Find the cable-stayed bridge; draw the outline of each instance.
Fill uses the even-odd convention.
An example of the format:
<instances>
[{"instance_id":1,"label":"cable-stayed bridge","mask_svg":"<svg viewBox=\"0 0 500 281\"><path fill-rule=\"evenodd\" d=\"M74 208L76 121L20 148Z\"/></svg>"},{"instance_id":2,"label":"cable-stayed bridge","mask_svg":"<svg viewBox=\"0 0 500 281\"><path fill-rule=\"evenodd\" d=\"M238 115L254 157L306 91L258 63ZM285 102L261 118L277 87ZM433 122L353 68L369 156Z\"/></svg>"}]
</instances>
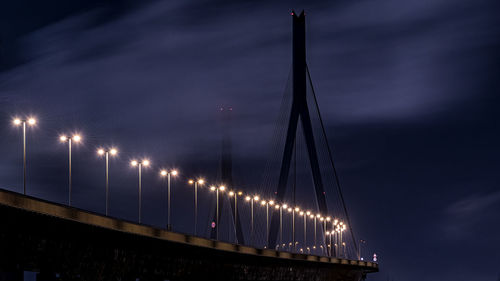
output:
<instances>
[{"instance_id":1,"label":"cable-stayed bridge","mask_svg":"<svg viewBox=\"0 0 500 281\"><path fill-rule=\"evenodd\" d=\"M30 187L25 185L28 172L26 166L27 159L26 136L31 126L37 126L37 120L28 116L14 119L14 124L23 128L23 195L0 189L0 215L4 224L0 232L2 257L0 261L0 280L21 280L22 271L37 271L39 280L197 280L209 278L239 280L363 280L367 273L378 272L378 263L363 261L359 242L355 237L344 200L339 180L306 61L305 30L305 14L292 12L293 30L292 66L274 136L273 151L262 184L250 190L233 182L230 142L226 137L223 142L220 180L212 183L200 177L189 177L176 170L158 170L164 180L160 183L166 191L166 223L161 229L143 224L142 173L144 168L153 166L151 159L137 159L129 162L137 171L137 221L132 222L109 216L109 159L120 152L114 147L99 148L97 152L105 159L105 212L101 215L72 207L72 145L85 140L81 135L60 135L60 141L68 145L68 205L55 204L28 196ZM182 182L193 189L193 202L184 202L194 209L191 233L179 233L171 219L172 209L171 195ZM199 201L206 201L208 196L213 204L207 209ZM300 183L304 173L311 178L309 184ZM310 200L304 200L304 194L311 196Z\"/></svg>"}]
</instances>

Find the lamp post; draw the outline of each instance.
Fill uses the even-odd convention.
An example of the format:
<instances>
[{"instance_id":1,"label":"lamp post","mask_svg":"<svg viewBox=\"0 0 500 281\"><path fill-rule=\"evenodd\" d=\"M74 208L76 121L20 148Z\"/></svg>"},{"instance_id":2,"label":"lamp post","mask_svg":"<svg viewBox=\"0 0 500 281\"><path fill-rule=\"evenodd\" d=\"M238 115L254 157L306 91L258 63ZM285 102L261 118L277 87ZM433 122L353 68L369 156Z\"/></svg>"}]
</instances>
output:
<instances>
[{"instance_id":1,"label":"lamp post","mask_svg":"<svg viewBox=\"0 0 500 281\"><path fill-rule=\"evenodd\" d=\"M334 243L335 257L339 257L338 240L339 240L338 238L339 232L340 232L338 228L334 231Z\"/></svg>"},{"instance_id":2,"label":"lamp post","mask_svg":"<svg viewBox=\"0 0 500 281\"><path fill-rule=\"evenodd\" d=\"M327 236L329 240L327 241L329 241L327 245L327 255L330 256L331 256L331 232L327 231L326 230L326 234L325 241L327 238Z\"/></svg>"},{"instance_id":3,"label":"lamp post","mask_svg":"<svg viewBox=\"0 0 500 281\"><path fill-rule=\"evenodd\" d=\"M320 222L320 227L322 222L324 227L323 230L324 241L325 247L327 243L326 242L326 236L324 235L326 232L326 223L324 223L324 219L325 221L324 217L320 216L319 218ZM326 251L326 247L325 249L321 248Z\"/></svg>"},{"instance_id":4,"label":"lamp post","mask_svg":"<svg viewBox=\"0 0 500 281\"><path fill-rule=\"evenodd\" d=\"M113 156L117 154L118 150L114 148L108 149L106 150L101 148L97 151L100 156L105 156L105 195L106 199L105 206L105 212L106 216L108 216L109 192L109 153Z\"/></svg>"},{"instance_id":5,"label":"lamp post","mask_svg":"<svg viewBox=\"0 0 500 281\"><path fill-rule=\"evenodd\" d=\"M314 248L318 247L317 246L317 218L318 220L321 216L318 212L314 218Z\"/></svg>"},{"instance_id":6,"label":"lamp post","mask_svg":"<svg viewBox=\"0 0 500 281\"><path fill-rule=\"evenodd\" d=\"M295 213L298 212L296 213L300 212L300 208L296 207L292 210L292 237L293 247L294 245L293 250L296 251L295 230Z\"/></svg>"},{"instance_id":7,"label":"lamp post","mask_svg":"<svg viewBox=\"0 0 500 281\"><path fill-rule=\"evenodd\" d=\"M266 200L262 200L261 202L261 206L265 206L266 208L266 246L268 243L268 239L269 223L269 214L268 210L269 208L269 204Z\"/></svg>"},{"instance_id":8,"label":"lamp post","mask_svg":"<svg viewBox=\"0 0 500 281\"><path fill-rule=\"evenodd\" d=\"M301 212L301 215L303 215L304 225L304 247L307 247L307 218L310 214L310 211L305 211L307 212Z\"/></svg>"},{"instance_id":9,"label":"lamp post","mask_svg":"<svg viewBox=\"0 0 500 281\"><path fill-rule=\"evenodd\" d=\"M150 161L146 159L145 159L141 161L140 162L136 160L131 161L131 166L136 167L137 165L138 169L138 213L139 223L141 223L141 219L142 199L142 166L146 167L150 165Z\"/></svg>"},{"instance_id":10,"label":"lamp post","mask_svg":"<svg viewBox=\"0 0 500 281\"><path fill-rule=\"evenodd\" d=\"M200 186L204 184L204 180L203 179L199 179L197 180L189 180L188 183L190 184L194 184L194 234L196 237L197 229L197 212L198 206L197 193L198 185L200 185Z\"/></svg>"},{"instance_id":11,"label":"lamp post","mask_svg":"<svg viewBox=\"0 0 500 281\"><path fill-rule=\"evenodd\" d=\"M287 204L282 204L281 208L280 209L280 243L283 243L283 209L287 210L288 206Z\"/></svg>"},{"instance_id":12,"label":"lamp post","mask_svg":"<svg viewBox=\"0 0 500 281\"><path fill-rule=\"evenodd\" d=\"M339 230L340 240L339 245L343 246L342 256L345 258L346 258L345 253L345 242L343 242L343 237L342 239L343 234L343 230L344 232L346 229L346 225L342 222L340 222L339 225Z\"/></svg>"},{"instance_id":13,"label":"lamp post","mask_svg":"<svg viewBox=\"0 0 500 281\"><path fill-rule=\"evenodd\" d=\"M338 237L339 223L338 219L334 219L332 222L332 228L333 242L332 242L334 246L333 248L335 257L338 257Z\"/></svg>"},{"instance_id":14,"label":"lamp post","mask_svg":"<svg viewBox=\"0 0 500 281\"><path fill-rule=\"evenodd\" d=\"M219 231L218 232L219 226L219 191L224 193L225 187L226 186L222 186L222 185L218 187L214 186L211 186L210 189L211 191L215 191L216 193L216 226L215 224L216 230L216 240L218 240L219 235L218 237Z\"/></svg>"},{"instance_id":15,"label":"lamp post","mask_svg":"<svg viewBox=\"0 0 500 281\"><path fill-rule=\"evenodd\" d=\"M35 118L29 117L31 118L25 119L19 119L17 118L13 120L13 124L17 126L18 126L22 125L23 131L23 194L26 195L26 180L27 176L26 153L26 132L27 124L33 126L34 126L37 122Z\"/></svg>"},{"instance_id":16,"label":"lamp post","mask_svg":"<svg viewBox=\"0 0 500 281\"><path fill-rule=\"evenodd\" d=\"M326 216L324 223L325 231L326 233L328 223L331 221L331 217L329 216L327 218ZM330 256L331 254L331 234L330 237L330 247L326 248L330 251Z\"/></svg>"},{"instance_id":17,"label":"lamp post","mask_svg":"<svg viewBox=\"0 0 500 281\"><path fill-rule=\"evenodd\" d=\"M73 140L76 144L77 143L81 141L81 136L77 134L74 135L70 137L64 135L60 136L60 141L63 142L67 142L68 144L68 151L69 156L68 160L69 166L68 164L69 170L69 186L68 201L68 205L71 206L71 202L72 184L72 144Z\"/></svg>"},{"instance_id":18,"label":"lamp post","mask_svg":"<svg viewBox=\"0 0 500 281\"><path fill-rule=\"evenodd\" d=\"M266 248L268 244L269 246L269 206L273 206L275 202L273 200L269 200L271 201L266 202Z\"/></svg>"},{"instance_id":19,"label":"lamp post","mask_svg":"<svg viewBox=\"0 0 500 281\"><path fill-rule=\"evenodd\" d=\"M250 201L251 207L251 232L250 239L251 243L253 242L254 228L254 201L256 201L258 202L260 198L260 197L256 195L252 197L248 196L244 199L247 201Z\"/></svg>"},{"instance_id":20,"label":"lamp post","mask_svg":"<svg viewBox=\"0 0 500 281\"><path fill-rule=\"evenodd\" d=\"M237 197L242 195L244 193L240 191L236 192L237 191L231 191L228 193L230 197L234 197L234 220L235 238L235 243L238 243L238 236L236 232L237 218L237 213L238 215L237 208Z\"/></svg>"},{"instance_id":21,"label":"lamp post","mask_svg":"<svg viewBox=\"0 0 500 281\"><path fill-rule=\"evenodd\" d=\"M309 211L309 215L308 215L310 219L312 219L314 222L315 215L310 212ZM311 247L314 251L316 248L315 244L316 244L315 242L314 245ZM315 241L315 238L314 239Z\"/></svg>"},{"instance_id":22,"label":"lamp post","mask_svg":"<svg viewBox=\"0 0 500 281\"><path fill-rule=\"evenodd\" d=\"M362 244L365 244L366 242L365 240L361 239L359 244L358 251L358 260L362 260L361 253L361 248Z\"/></svg>"},{"instance_id":23,"label":"lamp post","mask_svg":"<svg viewBox=\"0 0 500 281\"><path fill-rule=\"evenodd\" d=\"M167 177L167 226L167 230L172 230L171 219L171 175L175 176L178 174L177 170L173 170L169 171L165 170L161 170L159 174L163 177Z\"/></svg>"},{"instance_id":24,"label":"lamp post","mask_svg":"<svg viewBox=\"0 0 500 281\"><path fill-rule=\"evenodd\" d=\"M280 219L280 223L279 221L280 228L279 232L280 238L277 246L276 249L280 249L279 248L282 242L282 224L282 206L278 205L280 204L275 204L274 207L276 211L277 209L280 213L279 215Z\"/></svg>"},{"instance_id":25,"label":"lamp post","mask_svg":"<svg viewBox=\"0 0 500 281\"><path fill-rule=\"evenodd\" d=\"M289 245L289 250L291 250L292 243L294 244L294 230L293 217L294 209L290 207L288 207L287 211L289 212L287 213L292 213L292 242L290 242Z\"/></svg>"}]
</instances>

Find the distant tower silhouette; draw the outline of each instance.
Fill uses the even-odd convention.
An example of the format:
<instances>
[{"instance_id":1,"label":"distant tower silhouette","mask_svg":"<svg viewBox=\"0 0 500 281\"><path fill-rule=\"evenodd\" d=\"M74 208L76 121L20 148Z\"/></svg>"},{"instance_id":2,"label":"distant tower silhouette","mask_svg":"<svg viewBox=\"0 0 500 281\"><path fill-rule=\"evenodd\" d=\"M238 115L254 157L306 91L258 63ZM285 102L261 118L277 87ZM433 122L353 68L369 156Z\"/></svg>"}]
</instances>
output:
<instances>
[{"instance_id":1,"label":"distant tower silhouette","mask_svg":"<svg viewBox=\"0 0 500 281\"><path fill-rule=\"evenodd\" d=\"M230 189L234 189L232 166L232 155L231 126L231 117L233 109L231 106L222 106L219 108L222 120L222 136L221 158L220 167L221 183L226 185ZM235 229L236 233L237 243L244 244L244 238L241 225L239 214L235 208L234 204L230 204L232 212L233 220L236 215L236 222ZM216 238L216 228L219 227L217 224L215 228L212 228L210 236L212 240ZM219 200L219 210L222 210L224 205L224 200ZM213 222L217 221L216 212L214 212L214 217ZM219 212L219 223L222 212ZM233 198L229 200L235 200Z\"/></svg>"}]
</instances>

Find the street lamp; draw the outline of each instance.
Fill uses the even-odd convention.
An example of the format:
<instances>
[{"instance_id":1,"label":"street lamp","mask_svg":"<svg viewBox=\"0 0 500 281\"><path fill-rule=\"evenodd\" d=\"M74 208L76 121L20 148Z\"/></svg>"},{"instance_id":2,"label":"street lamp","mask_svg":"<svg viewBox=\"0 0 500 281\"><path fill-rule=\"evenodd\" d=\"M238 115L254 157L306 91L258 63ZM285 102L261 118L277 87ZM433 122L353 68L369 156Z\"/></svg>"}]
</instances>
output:
<instances>
[{"instance_id":1,"label":"street lamp","mask_svg":"<svg viewBox=\"0 0 500 281\"><path fill-rule=\"evenodd\" d=\"M366 242L365 240L361 239L359 244L358 251L358 260L363 260L361 256L361 248L362 244L365 244Z\"/></svg>"},{"instance_id":2,"label":"street lamp","mask_svg":"<svg viewBox=\"0 0 500 281\"><path fill-rule=\"evenodd\" d=\"M292 213L292 240L293 242L294 241L293 236L294 229L293 222L293 212L294 212L293 208L289 207L288 207L287 211L289 212L287 213ZM291 247L292 243L291 241L289 244L289 250L291 250Z\"/></svg>"},{"instance_id":3,"label":"street lamp","mask_svg":"<svg viewBox=\"0 0 500 281\"><path fill-rule=\"evenodd\" d=\"M172 230L171 219L171 175L175 176L179 173L178 172L177 170L166 171L168 170L161 170L159 174L163 177L167 177L167 225L167 230Z\"/></svg>"},{"instance_id":4,"label":"street lamp","mask_svg":"<svg viewBox=\"0 0 500 281\"><path fill-rule=\"evenodd\" d=\"M266 208L266 246L264 247L267 247L269 241L268 237L269 239L269 203L271 203L265 200L262 200L261 202L261 206L265 206ZM275 203L272 200L273 204Z\"/></svg>"},{"instance_id":5,"label":"street lamp","mask_svg":"<svg viewBox=\"0 0 500 281\"><path fill-rule=\"evenodd\" d=\"M218 240L218 236L219 230L218 232L219 226L219 191L222 192L224 192L225 188L226 187L222 185L218 187L212 186L210 188L211 191L216 191L216 226L215 224L216 230L216 240Z\"/></svg>"},{"instance_id":6,"label":"street lamp","mask_svg":"<svg viewBox=\"0 0 500 281\"><path fill-rule=\"evenodd\" d=\"M130 164L134 167L138 167L138 211L139 223L141 223L141 217L142 197L142 166L146 167L150 165L150 161L146 159L142 160L143 161L132 160Z\"/></svg>"},{"instance_id":7,"label":"street lamp","mask_svg":"<svg viewBox=\"0 0 500 281\"><path fill-rule=\"evenodd\" d=\"M26 179L27 175L26 154L26 130L27 124L32 126L36 125L37 122L35 118L29 117L31 118L25 119L20 119L16 118L13 120L13 124L17 126L18 126L22 125L23 129L23 194L26 195Z\"/></svg>"},{"instance_id":8,"label":"street lamp","mask_svg":"<svg viewBox=\"0 0 500 281\"><path fill-rule=\"evenodd\" d=\"M108 216L109 193L109 153L113 156L117 154L118 152L116 148L106 149L106 150L101 148L97 150L98 155L103 156L104 154L105 158L105 193L106 197L105 212L106 216Z\"/></svg>"},{"instance_id":9,"label":"street lamp","mask_svg":"<svg viewBox=\"0 0 500 281\"><path fill-rule=\"evenodd\" d=\"M342 239L343 234L343 230L344 232L346 229L346 225L342 222L339 223L339 228L340 242L339 244L343 246L343 252L342 254L344 258L346 258L345 253L345 242L343 242L343 237Z\"/></svg>"},{"instance_id":10,"label":"street lamp","mask_svg":"<svg viewBox=\"0 0 500 281\"><path fill-rule=\"evenodd\" d=\"M70 137L63 135L60 136L60 141L64 143L65 142L69 143L68 144L68 151L69 159L68 157L69 169L69 190L68 201L68 205L71 206L71 201L72 181L72 162L71 158L72 154L72 142L73 142L77 143L81 141L81 136L77 134L74 134L74 135Z\"/></svg>"},{"instance_id":11,"label":"street lamp","mask_svg":"<svg viewBox=\"0 0 500 281\"><path fill-rule=\"evenodd\" d=\"M322 216L319 213L314 216L314 249L316 248L317 244L317 219L318 219Z\"/></svg>"},{"instance_id":12,"label":"street lamp","mask_svg":"<svg viewBox=\"0 0 500 281\"><path fill-rule=\"evenodd\" d=\"M332 241L332 235L335 239L335 230L332 229L332 231L327 231L326 234L328 237L328 248L329 252L328 254L331 258L332 254L333 256L332 251L336 253L337 243L334 241ZM332 242L334 246L333 248L332 246ZM335 256L337 256L336 254Z\"/></svg>"},{"instance_id":13,"label":"street lamp","mask_svg":"<svg viewBox=\"0 0 500 281\"><path fill-rule=\"evenodd\" d=\"M321 216L319 217L320 223L320 228L322 223L323 225L323 236L325 236L326 230L326 225L325 218ZM327 240L326 242L326 237L324 237L325 251L327 250L326 248Z\"/></svg>"},{"instance_id":14,"label":"street lamp","mask_svg":"<svg viewBox=\"0 0 500 281\"><path fill-rule=\"evenodd\" d=\"M202 179L199 179L195 180L189 180L188 183L190 184L194 184L194 209L195 207L194 214L194 234L196 237L197 229L197 212L198 206L197 193L198 185L200 185L200 186L204 184L204 180Z\"/></svg>"},{"instance_id":15,"label":"street lamp","mask_svg":"<svg viewBox=\"0 0 500 281\"><path fill-rule=\"evenodd\" d=\"M280 228L280 240L278 245L281 245L282 241L282 206L281 206L278 204L276 204L275 207L276 210L279 210L280 214L279 213L280 220L280 224L279 222ZM279 246L278 247L279 249Z\"/></svg>"},{"instance_id":16,"label":"street lamp","mask_svg":"<svg viewBox=\"0 0 500 281\"><path fill-rule=\"evenodd\" d=\"M301 211L300 214L301 215L303 216L304 226L304 247L307 247L307 217L309 213L310 215L310 211L305 212Z\"/></svg>"},{"instance_id":17,"label":"street lamp","mask_svg":"<svg viewBox=\"0 0 500 281\"><path fill-rule=\"evenodd\" d=\"M274 206L275 202L273 200L269 200L271 201L266 202L266 246L269 245L269 206Z\"/></svg>"},{"instance_id":18,"label":"street lamp","mask_svg":"<svg viewBox=\"0 0 500 281\"><path fill-rule=\"evenodd\" d=\"M254 206L254 201L256 201L258 202L260 198L258 195L256 195L252 197L248 196L245 197L245 201L250 202L251 208L251 229L250 242L251 244L253 240L254 226L254 211L253 204Z\"/></svg>"},{"instance_id":19,"label":"street lamp","mask_svg":"<svg viewBox=\"0 0 500 281\"><path fill-rule=\"evenodd\" d=\"M335 257L338 257L338 239L339 227L339 223L338 219L334 219L332 222L332 231L333 239L334 249L333 247Z\"/></svg>"},{"instance_id":20,"label":"street lamp","mask_svg":"<svg viewBox=\"0 0 500 281\"><path fill-rule=\"evenodd\" d=\"M234 197L234 228L236 232L237 218L237 213L238 215L237 208L237 197L243 195L243 192L239 191L238 192L234 191L231 191L228 193L230 197ZM235 232L235 242L238 243L238 236Z\"/></svg>"},{"instance_id":21,"label":"street lamp","mask_svg":"<svg viewBox=\"0 0 500 281\"><path fill-rule=\"evenodd\" d=\"M300 212L300 208L299 207L295 207L292 211L292 239L294 246L293 250L296 251L296 246L295 248L296 243L295 238L295 213L298 212L296 213Z\"/></svg>"}]
</instances>

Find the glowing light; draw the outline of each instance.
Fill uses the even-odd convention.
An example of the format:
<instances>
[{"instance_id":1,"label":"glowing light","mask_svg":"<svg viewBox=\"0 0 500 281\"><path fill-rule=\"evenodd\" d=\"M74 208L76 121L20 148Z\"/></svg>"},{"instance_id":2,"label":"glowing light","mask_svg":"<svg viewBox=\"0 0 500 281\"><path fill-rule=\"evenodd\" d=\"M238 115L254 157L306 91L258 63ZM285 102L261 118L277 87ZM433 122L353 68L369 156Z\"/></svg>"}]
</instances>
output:
<instances>
[{"instance_id":1,"label":"glowing light","mask_svg":"<svg viewBox=\"0 0 500 281\"><path fill-rule=\"evenodd\" d=\"M32 118L30 118L29 117L28 122L30 125L35 125L36 123L36 119Z\"/></svg>"},{"instance_id":2,"label":"glowing light","mask_svg":"<svg viewBox=\"0 0 500 281\"><path fill-rule=\"evenodd\" d=\"M142 161L142 165L147 166L151 165L150 164L150 161L146 159Z\"/></svg>"},{"instance_id":3,"label":"glowing light","mask_svg":"<svg viewBox=\"0 0 500 281\"><path fill-rule=\"evenodd\" d=\"M240 191L238 193L239 197L240 196L244 193Z\"/></svg>"},{"instance_id":4,"label":"glowing light","mask_svg":"<svg viewBox=\"0 0 500 281\"><path fill-rule=\"evenodd\" d=\"M269 201L269 203L271 206L274 205L274 201L270 200L272 201Z\"/></svg>"},{"instance_id":5,"label":"glowing light","mask_svg":"<svg viewBox=\"0 0 500 281\"><path fill-rule=\"evenodd\" d=\"M250 196L246 196L245 199L246 201L250 201L251 199L251 197Z\"/></svg>"},{"instance_id":6,"label":"glowing light","mask_svg":"<svg viewBox=\"0 0 500 281\"><path fill-rule=\"evenodd\" d=\"M295 212L299 212L300 210L300 208L296 207L295 206L295 210L294 208Z\"/></svg>"},{"instance_id":7,"label":"glowing light","mask_svg":"<svg viewBox=\"0 0 500 281\"><path fill-rule=\"evenodd\" d=\"M81 140L81 136L79 135L74 135L72 138L72 140L76 142L80 142Z\"/></svg>"},{"instance_id":8,"label":"glowing light","mask_svg":"<svg viewBox=\"0 0 500 281\"><path fill-rule=\"evenodd\" d=\"M103 155L105 153L104 149L98 149L97 153L100 155Z\"/></svg>"},{"instance_id":9,"label":"glowing light","mask_svg":"<svg viewBox=\"0 0 500 281\"><path fill-rule=\"evenodd\" d=\"M327 217L326 220L329 221L332 219L329 217Z\"/></svg>"},{"instance_id":10,"label":"glowing light","mask_svg":"<svg viewBox=\"0 0 500 281\"><path fill-rule=\"evenodd\" d=\"M166 170L161 170L160 172L161 176L166 176L168 174Z\"/></svg>"},{"instance_id":11,"label":"glowing light","mask_svg":"<svg viewBox=\"0 0 500 281\"><path fill-rule=\"evenodd\" d=\"M217 190L216 189L216 187L214 186L210 186L210 190L213 191Z\"/></svg>"},{"instance_id":12,"label":"glowing light","mask_svg":"<svg viewBox=\"0 0 500 281\"><path fill-rule=\"evenodd\" d=\"M310 213L312 212L308 211L306 213L308 216L312 214Z\"/></svg>"},{"instance_id":13,"label":"glowing light","mask_svg":"<svg viewBox=\"0 0 500 281\"><path fill-rule=\"evenodd\" d=\"M188 182L189 184L193 184L195 182L193 180L189 180Z\"/></svg>"},{"instance_id":14,"label":"glowing light","mask_svg":"<svg viewBox=\"0 0 500 281\"><path fill-rule=\"evenodd\" d=\"M131 161L131 163L132 166L137 166L138 164L139 163L135 160Z\"/></svg>"},{"instance_id":15,"label":"glowing light","mask_svg":"<svg viewBox=\"0 0 500 281\"><path fill-rule=\"evenodd\" d=\"M109 151L111 155L116 155L118 152L118 150L114 148L113 148Z\"/></svg>"},{"instance_id":16,"label":"glowing light","mask_svg":"<svg viewBox=\"0 0 500 281\"><path fill-rule=\"evenodd\" d=\"M314 217L314 215L311 214L310 217L312 220Z\"/></svg>"},{"instance_id":17,"label":"glowing light","mask_svg":"<svg viewBox=\"0 0 500 281\"><path fill-rule=\"evenodd\" d=\"M13 120L13 124L15 125L19 125L23 122L21 120L16 118L16 119Z\"/></svg>"},{"instance_id":18,"label":"glowing light","mask_svg":"<svg viewBox=\"0 0 500 281\"><path fill-rule=\"evenodd\" d=\"M254 200L257 201L260 199L259 196L254 196Z\"/></svg>"},{"instance_id":19,"label":"glowing light","mask_svg":"<svg viewBox=\"0 0 500 281\"><path fill-rule=\"evenodd\" d=\"M328 231L327 230L326 235L330 235L330 232Z\"/></svg>"},{"instance_id":20,"label":"glowing light","mask_svg":"<svg viewBox=\"0 0 500 281\"><path fill-rule=\"evenodd\" d=\"M337 225L338 224L338 220L336 218L334 221L334 225Z\"/></svg>"},{"instance_id":21,"label":"glowing light","mask_svg":"<svg viewBox=\"0 0 500 281\"><path fill-rule=\"evenodd\" d=\"M225 190L225 186L220 186L219 189L220 191L224 191Z\"/></svg>"},{"instance_id":22,"label":"glowing light","mask_svg":"<svg viewBox=\"0 0 500 281\"><path fill-rule=\"evenodd\" d=\"M325 219L322 217L320 217L320 221L323 221Z\"/></svg>"},{"instance_id":23,"label":"glowing light","mask_svg":"<svg viewBox=\"0 0 500 281\"><path fill-rule=\"evenodd\" d=\"M303 214L304 216L304 212L302 210L299 214L302 216Z\"/></svg>"},{"instance_id":24,"label":"glowing light","mask_svg":"<svg viewBox=\"0 0 500 281\"><path fill-rule=\"evenodd\" d=\"M61 136L59 137L61 138L59 138L61 142L63 142L67 141L67 137L63 135Z\"/></svg>"},{"instance_id":25,"label":"glowing light","mask_svg":"<svg viewBox=\"0 0 500 281\"><path fill-rule=\"evenodd\" d=\"M232 191L230 191L229 194L229 196L234 196L234 192Z\"/></svg>"},{"instance_id":26,"label":"glowing light","mask_svg":"<svg viewBox=\"0 0 500 281\"><path fill-rule=\"evenodd\" d=\"M292 212L292 208L288 208L288 212Z\"/></svg>"},{"instance_id":27,"label":"glowing light","mask_svg":"<svg viewBox=\"0 0 500 281\"><path fill-rule=\"evenodd\" d=\"M319 218L322 216L319 214L317 214L316 217Z\"/></svg>"},{"instance_id":28,"label":"glowing light","mask_svg":"<svg viewBox=\"0 0 500 281\"><path fill-rule=\"evenodd\" d=\"M173 176L177 176L178 175L178 171L176 170L172 170L171 173Z\"/></svg>"},{"instance_id":29,"label":"glowing light","mask_svg":"<svg viewBox=\"0 0 500 281\"><path fill-rule=\"evenodd\" d=\"M203 185L205 181L203 179L199 179L198 182L198 184Z\"/></svg>"},{"instance_id":30,"label":"glowing light","mask_svg":"<svg viewBox=\"0 0 500 281\"><path fill-rule=\"evenodd\" d=\"M275 209L279 209L281 207L279 205L275 205Z\"/></svg>"},{"instance_id":31,"label":"glowing light","mask_svg":"<svg viewBox=\"0 0 500 281\"><path fill-rule=\"evenodd\" d=\"M284 209L288 208L287 204L283 204L283 208L286 208Z\"/></svg>"},{"instance_id":32,"label":"glowing light","mask_svg":"<svg viewBox=\"0 0 500 281\"><path fill-rule=\"evenodd\" d=\"M266 205L266 201L264 200L262 200L261 203L261 205Z\"/></svg>"}]
</instances>

